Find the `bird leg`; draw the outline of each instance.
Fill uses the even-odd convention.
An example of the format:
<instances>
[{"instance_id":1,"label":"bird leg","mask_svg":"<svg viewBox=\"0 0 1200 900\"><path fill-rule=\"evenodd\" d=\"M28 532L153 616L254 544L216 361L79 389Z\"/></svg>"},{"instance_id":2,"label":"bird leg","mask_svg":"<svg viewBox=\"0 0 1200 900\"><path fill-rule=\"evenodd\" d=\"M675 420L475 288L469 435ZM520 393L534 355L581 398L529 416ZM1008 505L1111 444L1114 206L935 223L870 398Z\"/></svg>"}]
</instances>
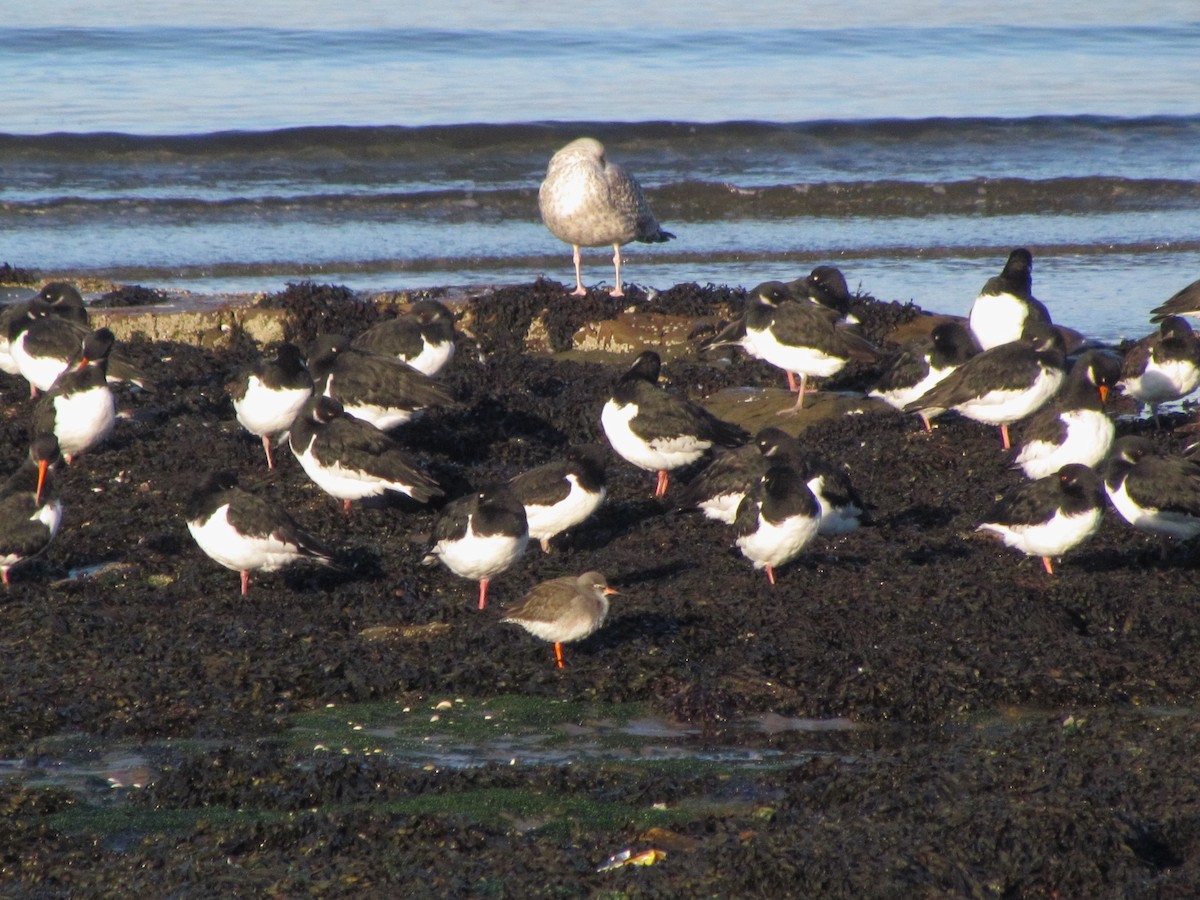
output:
<instances>
[{"instance_id":1,"label":"bird leg","mask_svg":"<svg viewBox=\"0 0 1200 900\"><path fill-rule=\"evenodd\" d=\"M268 464L269 470L274 468L273 458L271 448L271 442L269 436L265 435L262 438L262 442Z\"/></svg>"},{"instance_id":2,"label":"bird leg","mask_svg":"<svg viewBox=\"0 0 1200 900\"><path fill-rule=\"evenodd\" d=\"M1003 424L999 426L1001 431L1003 449L1008 450L1010 449L1010 439L1007 424Z\"/></svg>"},{"instance_id":3,"label":"bird leg","mask_svg":"<svg viewBox=\"0 0 1200 900\"><path fill-rule=\"evenodd\" d=\"M927 433L932 433L932 428L931 419L924 412L920 412L919 415L924 425L925 429Z\"/></svg>"},{"instance_id":4,"label":"bird leg","mask_svg":"<svg viewBox=\"0 0 1200 900\"><path fill-rule=\"evenodd\" d=\"M1053 565L1051 557L1042 557L1043 566L1048 575L1054 575Z\"/></svg>"},{"instance_id":5,"label":"bird leg","mask_svg":"<svg viewBox=\"0 0 1200 900\"><path fill-rule=\"evenodd\" d=\"M653 497L658 498L664 497L667 490L669 479L669 472L666 470L659 470L658 477L656 491Z\"/></svg>"},{"instance_id":6,"label":"bird leg","mask_svg":"<svg viewBox=\"0 0 1200 900\"><path fill-rule=\"evenodd\" d=\"M478 607L481 611L486 608L487 596L487 591L489 579L485 577L479 581L479 600Z\"/></svg>"},{"instance_id":7,"label":"bird leg","mask_svg":"<svg viewBox=\"0 0 1200 900\"><path fill-rule=\"evenodd\" d=\"M769 580L770 584L774 586L776 582L772 565L768 564L764 567Z\"/></svg>"},{"instance_id":8,"label":"bird leg","mask_svg":"<svg viewBox=\"0 0 1200 900\"><path fill-rule=\"evenodd\" d=\"M571 296L586 296L587 291L582 282L581 273L581 249L579 245L573 245L573 260L577 283L577 287Z\"/></svg>"},{"instance_id":9,"label":"bird leg","mask_svg":"<svg viewBox=\"0 0 1200 900\"><path fill-rule=\"evenodd\" d=\"M349 516L351 509L351 500L346 498L343 502L343 511L344 515Z\"/></svg>"},{"instance_id":10,"label":"bird leg","mask_svg":"<svg viewBox=\"0 0 1200 900\"><path fill-rule=\"evenodd\" d=\"M241 570L240 574L241 586L241 595L246 596L248 592L249 580L249 570Z\"/></svg>"},{"instance_id":11,"label":"bird leg","mask_svg":"<svg viewBox=\"0 0 1200 900\"><path fill-rule=\"evenodd\" d=\"M786 371L786 374L788 383L789 391L795 393L799 390L796 382L794 373L790 371Z\"/></svg>"},{"instance_id":12,"label":"bird leg","mask_svg":"<svg viewBox=\"0 0 1200 900\"><path fill-rule=\"evenodd\" d=\"M8 570L7 568L0 571L0 576L6 589L10 589L11 588L9 577Z\"/></svg>"},{"instance_id":13,"label":"bird leg","mask_svg":"<svg viewBox=\"0 0 1200 900\"><path fill-rule=\"evenodd\" d=\"M550 538L546 537L541 539L540 543L542 551L547 554L550 553Z\"/></svg>"},{"instance_id":14,"label":"bird leg","mask_svg":"<svg viewBox=\"0 0 1200 900\"><path fill-rule=\"evenodd\" d=\"M807 376L801 373L799 387L797 391L797 399L794 406L781 410L776 414L781 415L793 415L799 412L803 408Z\"/></svg>"},{"instance_id":15,"label":"bird leg","mask_svg":"<svg viewBox=\"0 0 1200 900\"><path fill-rule=\"evenodd\" d=\"M564 660L561 642L555 642L554 647L557 665L557 668L564 668Z\"/></svg>"},{"instance_id":16,"label":"bird leg","mask_svg":"<svg viewBox=\"0 0 1200 900\"><path fill-rule=\"evenodd\" d=\"M624 296L621 277L621 260L620 245L614 243L614 255L613 259L615 272L615 286L610 293L610 297L619 298Z\"/></svg>"}]
</instances>

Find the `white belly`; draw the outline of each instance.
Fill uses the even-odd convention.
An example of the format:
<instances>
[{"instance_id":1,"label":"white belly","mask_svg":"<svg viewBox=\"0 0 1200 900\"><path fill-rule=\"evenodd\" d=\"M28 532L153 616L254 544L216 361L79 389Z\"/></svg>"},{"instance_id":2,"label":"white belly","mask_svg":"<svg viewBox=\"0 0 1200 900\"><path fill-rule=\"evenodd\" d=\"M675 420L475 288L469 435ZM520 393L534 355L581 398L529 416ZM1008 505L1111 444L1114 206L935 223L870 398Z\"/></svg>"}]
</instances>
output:
<instances>
[{"instance_id":1,"label":"white belly","mask_svg":"<svg viewBox=\"0 0 1200 900\"><path fill-rule=\"evenodd\" d=\"M786 371L811 377L826 377L834 375L845 366L846 359L829 355L812 348L786 346L778 342L770 330L756 331L747 329L746 348L752 355Z\"/></svg>"},{"instance_id":2,"label":"white belly","mask_svg":"<svg viewBox=\"0 0 1200 900\"><path fill-rule=\"evenodd\" d=\"M116 416L115 403L111 390L104 386L66 396L59 396L54 399L55 413L55 432L63 454L73 456L87 450L103 441L112 432Z\"/></svg>"},{"instance_id":3,"label":"white belly","mask_svg":"<svg viewBox=\"0 0 1200 900\"><path fill-rule=\"evenodd\" d=\"M1076 463L1094 467L1107 455L1114 438L1115 430L1112 420L1103 412L1094 410L1075 410L1063 416L1067 429L1067 439L1060 445L1039 441L1032 442L1026 445L1014 460L1029 478L1036 479L1055 473L1064 465Z\"/></svg>"},{"instance_id":4,"label":"white belly","mask_svg":"<svg viewBox=\"0 0 1200 900\"><path fill-rule=\"evenodd\" d=\"M756 530L752 533L738 538L736 542L743 555L752 562L755 569L761 569L768 565L778 567L794 558L818 532L819 519L799 516L789 518L778 524L767 523L760 514Z\"/></svg>"},{"instance_id":5,"label":"white belly","mask_svg":"<svg viewBox=\"0 0 1200 900\"><path fill-rule=\"evenodd\" d=\"M697 461L711 445L711 442L690 436L645 441L634 433L628 425L639 411L635 404L620 406L610 399L602 409L601 423L612 447L620 456L635 466L650 471L669 471Z\"/></svg>"},{"instance_id":6,"label":"white belly","mask_svg":"<svg viewBox=\"0 0 1200 900\"><path fill-rule=\"evenodd\" d=\"M295 545L270 537L252 537L240 534L228 521L229 507L227 503L205 522L189 521L188 528L196 542L207 555L222 566L237 571L258 570L272 572L298 559L301 555Z\"/></svg>"},{"instance_id":7,"label":"white belly","mask_svg":"<svg viewBox=\"0 0 1200 900\"><path fill-rule=\"evenodd\" d=\"M277 391L267 389L255 375L249 379L247 390L242 400L234 402L237 420L250 433L259 436L273 436L288 431L297 414L313 391L308 387Z\"/></svg>"},{"instance_id":8,"label":"white belly","mask_svg":"<svg viewBox=\"0 0 1200 900\"><path fill-rule=\"evenodd\" d=\"M1151 359L1148 363L1145 371L1141 376L1124 380L1120 383L1125 392L1146 403L1155 405L1180 399L1195 390L1200 384L1200 368L1188 361L1170 361L1160 364Z\"/></svg>"},{"instance_id":9,"label":"white belly","mask_svg":"<svg viewBox=\"0 0 1200 900\"><path fill-rule=\"evenodd\" d=\"M1011 423L1032 414L1048 401L1056 392L1063 379L1062 370L1042 368L1030 390L993 391L983 397L960 404L955 409L968 418L989 424L998 425Z\"/></svg>"},{"instance_id":10,"label":"white belly","mask_svg":"<svg viewBox=\"0 0 1200 900\"><path fill-rule=\"evenodd\" d=\"M1028 311L1026 304L1012 295L1007 294L978 296L969 312L969 327L978 342L984 350L1020 339Z\"/></svg>"},{"instance_id":11,"label":"white belly","mask_svg":"<svg viewBox=\"0 0 1200 900\"><path fill-rule=\"evenodd\" d=\"M585 520L596 510L607 494L603 488L597 493L589 493L579 486L577 476L568 474L567 479L571 484L571 489L567 497L558 503L548 506L526 505L525 509L530 537L536 540L548 539Z\"/></svg>"},{"instance_id":12,"label":"white belly","mask_svg":"<svg viewBox=\"0 0 1200 900\"><path fill-rule=\"evenodd\" d=\"M1009 526L987 523L979 526L979 530L989 531L1000 535L1006 544L1030 555L1041 557L1058 557L1095 533L1100 524L1102 509L1096 509L1083 513L1069 516L1058 512L1047 522L1030 525Z\"/></svg>"},{"instance_id":13,"label":"white belly","mask_svg":"<svg viewBox=\"0 0 1200 900\"><path fill-rule=\"evenodd\" d=\"M1116 492L1106 488L1111 504L1131 526L1157 535L1170 537L1186 541L1200 533L1200 520L1182 513L1172 512L1165 512L1153 507L1142 507L1130 498L1126 490L1126 482L1124 481Z\"/></svg>"},{"instance_id":14,"label":"white belly","mask_svg":"<svg viewBox=\"0 0 1200 900\"><path fill-rule=\"evenodd\" d=\"M480 536L473 533L469 526L466 536L457 542L441 541L432 550L450 570L461 577L476 580L492 577L508 568L525 550L528 540L528 534L515 537L500 535Z\"/></svg>"}]
</instances>

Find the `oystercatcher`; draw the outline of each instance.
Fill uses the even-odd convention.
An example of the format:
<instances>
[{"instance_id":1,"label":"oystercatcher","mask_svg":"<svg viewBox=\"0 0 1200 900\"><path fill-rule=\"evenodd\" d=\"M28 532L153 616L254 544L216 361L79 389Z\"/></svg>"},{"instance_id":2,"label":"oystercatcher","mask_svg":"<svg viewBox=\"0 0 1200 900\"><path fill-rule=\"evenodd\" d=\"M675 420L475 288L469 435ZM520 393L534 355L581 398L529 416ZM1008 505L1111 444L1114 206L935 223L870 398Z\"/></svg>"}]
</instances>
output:
<instances>
[{"instance_id":1,"label":"oystercatcher","mask_svg":"<svg viewBox=\"0 0 1200 900\"><path fill-rule=\"evenodd\" d=\"M64 282L52 282L45 285L35 297L6 307L0 314L0 371L15 375L20 374L20 370L10 352L10 330L20 331L26 326L14 323L28 322L33 316L32 310L36 299L39 304L39 313L69 319L86 328L88 324L88 316L82 296L74 285Z\"/></svg>"},{"instance_id":2,"label":"oystercatcher","mask_svg":"<svg viewBox=\"0 0 1200 900\"><path fill-rule=\"evenodd\" d=\"M775 585L775 569L794 559L819 531L821 513L818 501L799 474L788 465L773 465L763 476L758 484L748 493L739 506L735 522L736 544L755 569L764 569L771 584Z\"/></svg>"},{"instance_id":3,"label":"oystercatcher","mask_svg":"<svg viewBox=\"0 0 1200 900\"><path fill-rule=\"evenodd\" d=\"M458 405L448 387L394 357L352 348L350 340L343 335L322 335L315 340L307 361L317 392L340 402L347 413L368 422L385 431L409 421L416 415L432 406L452 407Z\"/></svg>"},{"instance_id":4,"label":"oystercatcher","mask_svg":"<svg viewBox=\"0 0 1200 900\"><path fill-rule=\"evenodd\" d=\"M1200 463L1190 458L1170 455L1162 452L1149 439L1138 436L1124 436L1114 442L1109 458L1102 469L1105 489L1112 505L1131 526L1160 537L1163 558L1167 555L1171 538L1186 542L1200 533Z\"/></svg>"},{"instance_id":5,"label":"oystercatcher","mask_svg":"<svg viewBox=\"0 0 1200 900\"><path fill-rule=\"evenodd\" d=\"M455 350L454 314L443 304L433 299L424 299L414 303L406 313L380 322L357 336L352 343L354 348L396 357L423 374L434 377L452 360Z\"/></svg>"},{"instance_id":6,"label":"oystercatcher","mask_svg":"<svg viewBox=\"0 0 1200 900\"><path fill-rule=\"evenodd\" d=\"M1127 393L1150 407L1155 423L1159 424L1158 405L1183 398L1200 386L1200 341L1184 318L1177 316L1162 318L1158 331L1142 339L1127 352L1122 367L1120 386Z\"/></svg>"},{"instance_id":7,"label":"oystercatcher","mask_svg":"<svg viewBox=\"0 0 1200 900\"><path fill-rule=\"evenodd\" d=\"M788 413L802 408L808 377L828 377L840 372L850 360L874 364L879 358L875 348L858 335L836 325L836 312L814 303L799 301L786 285L778 281L761 283L748 294L743 325L734 324L705 345L710 347L725 344L742 346L749 354L784 370L791 390L797 392L796 405ZM798 386L794 375L801 376Z\"/></svg>"},{"instance_id":8,"label":"oystercatcher","mask_svg":"<svg viewBox=\"0 0 1200 900\"><path fill-rule=\"evenodd\" d=\"M369 423L347 414L337 400L317 395L305 403L290 429L289 446L309 478L330 495L343 501L344 510L348 515L353 500L384 495L389 491L403 494L420 503L442 496L443 491L432 478L423 472L392 438Z\"/></svg>"},{"instance_id":9,"label":"oystercatcher","mask_svg":"<svg viewBox=\"0 0 1200 900\"><path fill-rule=\"evenodd\" d=\"M1027 325L1035 321L1050 326L1051 320L1046 307L1032 295L1032 255L1026 248L1017 248L1011 252L1001 274L988 280L974 302L969 314L969 327L981 347L985 350L1020 339Z\"/></svg>"},{"instance_id":10,"label":"oystercatcher","mask_svg":"<svg viewBox=\"0 0 1200 900\"><path fill-rule=\"evenodd\" d=\"M274 358L263 357L228 383L226 387L234 405L237 421L250 433L261 438L269 469L273 469L272 443L285 437L294 420L313 392L313 382L299 349L290 342L278 345Z\"/></svg>"},{"instance_id":11,"label":"oystercatcher","mask_svg":"<svg viewBox=\"0 0 1200 900\"><path fill-rule=\"evenodd\" d=\"M812 302L837 313L836 320L838 324L847 325L859 324L859 320L849 310L854 301L843 273L836 267L828 265L822 265L814 268L809 275L789 282L785 284L796 298L806 298Z\"/></svg>"},{"instance_id":12,"label":"oystercatcher","mask_svg":"<svg viewBox=\"0 0 1200 900\"><path fill-rule=\"evenodd\" d=\"M923 395L905 406L906 412L952 409L973 420L1000 426L1004 449L1010 449L1008 425L1035 412L1056 393L1065 376L1062 337L1050 326L1037 321L1026 326L1025 337L984 351L972 357Z\"/></svg>"},{"instance_id":13,"label":"oystercatcher","mask_svg":"<svg viewBox=\"0 0 1200 900\"><path fill-rule=\"evenodd\" d=\"M19 563L37 556L47 548L57 533L62 519L62 507L50 474L60 456L57 439L51 434L38 434L31 444L28 457L0 488L0 578L6 587L10 585L9 570Z\"/></svg>"},{"instance_id":14,"label":"oystercatcher","mask_svg":"<svg viewBox=\"0 0 1200 900\"><path fill-rule=\"evenodd\" d=\"M958 321L941 322L933 328L928 338L919 340L905 348L868 394L902 411L907 404L919 398L978 352L979 348L967 327ZM919 412L927 431L932 431L930 419L938 415L939 410L927 410Z\"/></svg>"},{"instance_id":15,"label":"oystercatcher","mask_svg":"<svg viewBox=\"0 0 1200 900\"><path fill-rule=\"evenodd\" d=\"M581 640L589 636L602 626L609 610L609 596L619 593L609 586L604 576L600 572L591 571L578 576L565 576L540 583L530 590L521 601L506 610L501 622L517 624L536 637L553 642L557 667L564 668L562 644Z\"/></svg>"},{"instance_id":16,"label":"oystercatcher","mask_svg":"<svg viewBox=\"0 0 1200 900\"><path fill-rule=\"evenodd\" d=\"M250 571L274 572L291 563L306 560L325 565L333 564L333 554L316 538L302 529L284 508L240 488L236 475L229 471L209 474L188 500L185 511L189 531L202 551L220 565L240 573L242 595L247 595Z\"/></svg>"},{"instance_id":17,"label":"oystercatcher","mask_svg":"<svg viewBox=\"0 0 1200 900\"><path fill-rule=\"evenodd\" d=\"M482 490L459 498L446 505L435 521L430 552L422 562L430 566L439 560L456 575L479 582L479 609L486 609L488 586L491 578L509 568L525 551L529 537L528 525L523 505L505 485Z\"/></svg>"},{"instance_id":18,"label":"oystercatcher","mask_svg":"<svg viewBox=\"0 0 1200 900\"><path fill-rule=\"evenodd\" d=\"M653 351L643 351L635 360L632 366L619 380L601 412L601 424L612 447L621 457L637 467L659 473L655 498L666 494L670 471L695 462L714 445L729 447L744 443L749 435L739 426L718 419L698 404L665 391L656 385L661 368L661 358Z\"/></svg>"},{"instance_id":19,"label":"oystercatcher","mask_svg":"<svg viewBox=\"0 0 1200 900\"><path fill-rule=\"evenodd\" d=\"M539 541L543 552L549 552L551 538L587 519L602 503L607 493L604 450L597 446L589 445L569 448L564 459L550 462L521 474L508 481L509 487L524 507L530 538Z\"/></svg>"},{"instance_id":20,"label":"oystercatcher","mask_svg":"<svg viewBox=\"0 0 1200 900\"><path fill-rule=\"evenodd\" d=\"M997 535L1008 545L1028 555L1040 557L1045 571L1053 576L1053 558L1061 556L1092 536L1099 528L1105 502L1103 485L1099 476L1088 466L1073 463L1065 465L1054 474L1023 483L1005 495L987 515L976 531Z\"/></svg>"},{"instance_id":21,"label":"oystercatcher","mask_svg":"<svg viewBox=\"0 0 1200 900\"><path fill-rule=\"evenodd\" d=\"M1108 394L1118 383L1121 367L1120 359L1112 354L1098 350L1090 350L1079 356L1072 365L1058 395L1031 417L1021 430L1021 439L1016 448L1014 462L1031 480L1055 474L1065 465L1073 463L1094 467L1107 456L1115 435L1115 426L1103 406Z\"/></svg>"},{"instance_id":22,"label":"oystercatcher","mask_svg":"<svg viewBox=\"0 0 1200 900\"><path fill-rule=\"evenodd\" d=\"M115 339L111 331L105 328L92 332L83 342L80 354L58 378L37 403L30 419L33 434L54 433L64 460L69 464L77 456L100 444L112 432L116 417L115 399L106 377L108 358Z\"/></svg>"},{"instance_id":23,"label":"oystercatcher","mask_svg":"<svg viewBox=\"0 0 1200 900\"><path fill-rule=\"evenodd\" d=\"M546 177L539 188L539 208L544 224L555 237L572 245L577 288L572 295L583 296L587 293L581 278L581 247L612 245L614 251L614 287L610 293L614 297L624 297L621 273L621 246L630 242L661 243L675 237L659 226L636 179L619 166L608 162L603 145L593 138L584 137L574 140L555 153L549 163Z\"/></svg>"}]
</instances>

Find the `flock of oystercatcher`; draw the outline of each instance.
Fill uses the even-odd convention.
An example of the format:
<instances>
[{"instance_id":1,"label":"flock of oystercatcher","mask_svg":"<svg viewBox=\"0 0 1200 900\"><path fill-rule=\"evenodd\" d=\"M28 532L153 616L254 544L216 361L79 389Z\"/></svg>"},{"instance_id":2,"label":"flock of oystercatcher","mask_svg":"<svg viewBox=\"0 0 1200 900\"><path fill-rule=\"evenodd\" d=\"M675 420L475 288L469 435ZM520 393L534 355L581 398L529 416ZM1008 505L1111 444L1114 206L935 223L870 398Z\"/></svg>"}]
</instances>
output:
<instances>
[{"instance_id":1,"label":"flock of oystercatcher","mask_svg":"<svg viewBox=\"0 0 1200 900\"><path fill-rule=\"evenodd\" d=\"M874 366L880 375L870 395L905 413L917 414L927 431L947 411L1000 428L1002 446L1029 480L1003 497L977 527L1053 569L1053 561L1094 535L1109 504L1132 526L1170 542L1200 535L1200 461L1164 453L1153 440L1119 433L1105 400L1119 390L1145 404L1157 421L1160 404L1180 400L1200 386L1200 343L1184 316L1200 315L1200 280L1151 312L1159 328L1121 355L1091 347L1068 358L1063 332L1032 293L1032 254L1016 248L998 276L987 281L964 321L944 321L909 346L886 352L859 335L845 276L830 265L790 282L767 281L748 292L744 311L697 348L735 347L782 370L797 401L780 416L799 414L812 379L833 376L852 362ZM548 553L554 537L585 522L605 502L607 453L602 446L574 446L561 459L452 499L406 450L395 433L428 408L459 405L438 376L453 361L457 338L453 313L440 302L425 300L359 335L320 335L306 351L284 343L226 386L238 423L262 442L268 468L284 442L312 482L351 511L353 501L399 493L420 504L441 503L424 561L479 584L478 608L486 609L489 581L519 561L532 537ZM807 451L800 439L775 426L752 435L659 383L661 357L645 350L615 382L596 419L611 448L623 461L657 475L654 497L665 498L675 470L694 472L676 492L673 508L694 508L734 529L731 542L770 581L819 534L834 535L857 529L867 510L842 466ZM0 489L0 575L47 549L63 519L52 470L103 443L117 420L112 380L152 387L123 357L111 331L91 328L83 298L72 284L52 281L35 297L6 309L0 322L0 369L28 380L33 397L28 458ZM635 178L606 160L600 142L582 137L554 155L539 195L542 218L552 234L572 245L577 291L583 295L580 247L613 246L616 296L622 296L620 247L631 241L661 242L673 237L658 225ZM337 567L336 554L280 506L239 487L236 473L218 470L202 477L185 510L186 526L204 554L239 574L244 595L252 572L272 572L301 560ZM555 645L557 666L563 666L562 644L587 637L603 624L613 592L602 573L590 571L543 582L504 612L504 619ZM1013 444L1008 427L1020 423L1020 439Z\"/></svg>"}]
</instances>

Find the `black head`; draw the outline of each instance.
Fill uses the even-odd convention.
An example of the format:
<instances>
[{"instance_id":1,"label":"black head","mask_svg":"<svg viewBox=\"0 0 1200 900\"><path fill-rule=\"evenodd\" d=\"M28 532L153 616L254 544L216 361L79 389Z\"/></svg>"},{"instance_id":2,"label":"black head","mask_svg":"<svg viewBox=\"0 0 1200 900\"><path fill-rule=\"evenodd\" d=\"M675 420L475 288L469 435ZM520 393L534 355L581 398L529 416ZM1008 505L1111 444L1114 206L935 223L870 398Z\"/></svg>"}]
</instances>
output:
<instances>
[{"instance_id":1,"label":"black head","mask_svg":"<svg viewBox=\"0 0 1200 900\"><path fill-rule=\"evenodd\" d=\"M940 323L932 329L930 336L935 349L941 356L960 364L978 351L978 346L972 334L965 325L957 321L948 321Z\"/></svg>"},{"instance_id":2,"label":"black head","mask_svg":"<svg viewBox=\"0 0 1200 900\"><path fill-rule=\"evenodd\" d=\"M311 408L310 414L312 419L321 424L327 424L346 415L342 404L334 398L323 396L319 396L309 401Z\"/></svg>"},{"instance_id":3,"label":"black head","mask_svg":"<svg viewBox=\"0 0 1200 900\"><path fill-rule=\"evenodd\" d=\"M421 324L426 325L436 323L444 323L453 324L454 320L453 313L443 304L438 301L430 299L416 301L410 308L409 314Z\"/></svg>"},{"instance_id":4,"label":"black head","mask_svg":"<svg viewBox=\"0 0 1200 900\"><path fill-rule=\"evenodd\" d=\"M1134 435L1129 435L1116 440L1111 448L1110 457L1114 459L1123 460L1128 463L1135 464L1147 456L1155 455L1156 451L1153 442L1146 438Z\"/></svg>"},{"instance_id":5,"label":"black head","mask_svg":"<svg viewBox=\"0 0 1200 900\"><path fill-rule=\"evenodd\" d=\"M1022 339L1029 343L1038 352L1055 351L1061 354L1065 354L1065 343L1059 331L1049 324L1038 320L1027 320L1022 333Z\"/></svg>"},{"instance_id":6,"label":"black head","mask_svg":"<svg viewBox=\"0 0 1200 900\"><path fill-rule=\"evenodd\" d=\"M1002 276L1006 279L1025 282L1027 285L1031 284L1032 274L1032 255L1028 249L1018 248L1011 251L1002 272Z\"/></svg>"},{"instance_id":7,"label":"black head","mask_svg":"<svg viewBox=\"0 0 1200 900\"><path fill-rule=\"evenodd\" d=\"M1160 334L1163 339L1179 339L1186 340L1192 337L1193 333L1193 329L1184 317L1176 316L1168 316L1161 321L1160 326Z\"/></svg>"},{"instance_id":8,"label":"black head","mask_svg":"<svg viewBox=\"0 0 1200 900\"><path fill-rule=\"evenodd\" d=\"M341 353L350 348L351 344L350 339L344 335L336 334L323 334L317 336L309 347L308 361L310 366L315 366L332 361Z\"/></svg>"},{"instance_id":9,"label":"black head","mask_svg":"<svg viewBox=\"0 0 1200 900\"><path fill-rule=\"evenodd\" d=\"M1069 377L1077 381L1085 382L1098 390L1103 400L1108 393L1115 388L1121 377L1122 360L1112 352L1094 349L1086 351L1078 356L1072 366Z\"/></svg>"},{"instance_id":10,"label":"black head","mask_svg":"<svg viewBox=\"0 0 1200 900\"><path fill-rule=\"evenodd\" d=\"M204 481L200 490L201 492L210 493L221 491L229 490L238 486L238 477L235 472L228 470L221 470L210 473Z\"/></svg>"},{"instance_id":11,"label":"black head","mask_svg":"<svg viewBox=\"0 0 1200 900\"><path fill-rule=\"evenodd\" d=\"M623 376L623 380L643 380L653 384L657 382L661 369L661 358L655 351L644 351L637 356L627 373Z\"/></svg>"},{"instance_id":12,"label":"black head","mask_svg":"<svg viewBox=\"0 0 1200 900\"><path fill-rule=\"evenodd\" d=\"M90 333L84 340L82 346L82 364L86 364L90 361L106 360L115 342L115 335L108 328L102 328Z\"/></svg>"},{"instance_id":13,"label":"black head","mask_svg":"<svg viewBox=\"0 0 1200 900\"><path fill-rule=\"evenodd\" d=\"M60 449L57 437L53 433L45 432L35 436L29 447L29 459L36 464L45 463L51 466L60 459Z\"/></svg>"},{"instance_id":14,"label":"black head","mask_svg":"<svg viewBox=\"0 0 1200 900\"><path fill-rule=\"evenodd\" d=\"M1097 500L1103 495L1103 486L1099 475L1088 466L1080 464L1069 464L1062 467L1057 474L1062 490L1070 495Z\"/></svg>"},{"instance_id":15,"label":"black head","mask_svg":"<svg viewBox=\"0 0 1200 900\"><path fill-rule=\"evenodd\" d=\"M757 301L773 307L787 301L794 301L796 297L786 284L778 281L769 281L760 284L751 291L749 297L750 301Z\"/></svg>"},{"instance_id":16,"label":"black head","mask_svg":"<svg viewBox=\"0 0 1200 900\"><path fill-rule=\"evenodd\" d=\"M767 495L771 497L781 497L797 491L805 485L799 473L789 465L773 465L762 477L762 483Z\"/></svg>"},{"instance_id":17,"label":"black head","mask_svg":"<svg viewBox=\"0 0 1200 900\"><path fill-rule=\"evenodd\" d=\"M814 301L837 310L843 314L847 312L852 301L847 282L842 272L834 266L823 265L814 268L806 280L808 296Z\"/></svg>"},{"instance_id":18,"label":"black head","mask_svg":"<svg viewBox=\"0 0 1200 900\"><path fill-rule=\"evenodd\" d=\"M37 297L42 301L53 306L66 307L83 307L84 303L82 296L75 286L67 282L50 282L43 286Z\"/></svg>"},{"instance_id":19,"label":"black head","mask_svg":"<svg viewBox=\"0 0 1200 900\"><path fill-rule=\"evenodd\" d=\"M275 363L286 370L295 371L304 368L304 360L300 350L296 345L289 342L283 342L276 348L275 357Z\"/></svg>"},{"instance_id":20,"label":"black head","mask_svg":"<svg viewBox=\"0 0 1200 900\"><path fill-rule=\"evenodd\" d=\"M791 449L797 443L797 439L781 429L773 426L769 426L760 430L755 436L755 443L763 457L772 457Z\"/></svg>"},{"instance_id":21,"label":"black head","mask_svg":"<svg viewBox=\"0 0 1200 900\"><path fill-rule=\"evenodd\" d=\"M590 468L603 471L607 462L607 450L599 444L584 444L571 447L567 450L566 456L567 460L581 463Z\"/></svg>"}]
</instances>

